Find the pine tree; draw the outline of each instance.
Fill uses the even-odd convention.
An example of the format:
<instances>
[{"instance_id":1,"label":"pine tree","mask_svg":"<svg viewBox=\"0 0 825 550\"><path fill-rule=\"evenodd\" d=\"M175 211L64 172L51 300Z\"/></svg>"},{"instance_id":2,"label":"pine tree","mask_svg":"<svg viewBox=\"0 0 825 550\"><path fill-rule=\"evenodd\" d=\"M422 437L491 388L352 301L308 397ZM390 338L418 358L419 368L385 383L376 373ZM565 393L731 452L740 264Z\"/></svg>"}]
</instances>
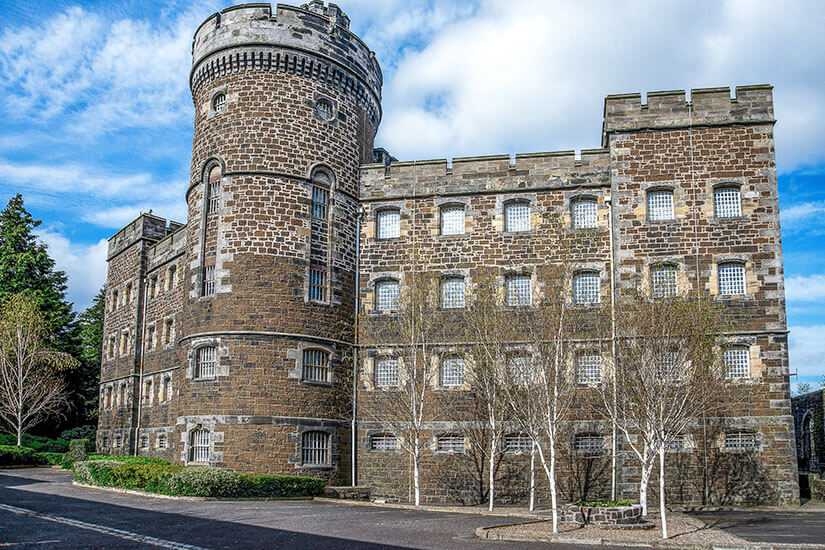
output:
<instances>
[{"instance_id":1,"label":"pine tree","mask_svg":"<svg viewBox=\"0 0 825 550\"><path fill-rule=\"evenodd\" d=\"M77 413L79 421L91 421L97 416L98 404L97 398L103 339L103 322L104 318L106 289L105 284L95 297L90 307L78 315L79 334L80 340L79 353L80 365L72 374L69 383L75 390L75 401L79 408Z\"/></svg>"}]
</instances>

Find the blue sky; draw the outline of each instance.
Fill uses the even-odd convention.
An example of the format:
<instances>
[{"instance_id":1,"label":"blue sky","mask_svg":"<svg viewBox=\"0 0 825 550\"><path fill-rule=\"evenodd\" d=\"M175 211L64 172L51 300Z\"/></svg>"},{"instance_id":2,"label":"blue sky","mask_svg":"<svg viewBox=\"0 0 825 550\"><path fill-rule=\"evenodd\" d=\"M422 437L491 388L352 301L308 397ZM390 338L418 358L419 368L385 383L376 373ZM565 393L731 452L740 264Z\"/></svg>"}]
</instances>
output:
<instances>
[{"instance_id":1,"label":"blue sky","mask_svg":"<svg viewBox=\"0 0 825 550\"><path fill-rule=\"evenodd\" d=\"M375 51L384 71L384 118L377 142L402 160L599 147L604 95L614 93L769 83L775 85L776 141L791 346L791 369L800 371L800 380L820 380L825 372L825 246L825 4L821 0L780 2L753 0L674 2L644 1L579 2L509 0L442 1L339 0L352 21L352 27ZM2 0L0 4L0 199L4 204L13 193L22 192L29 210L44 222L40 234L60 267L69 274L69 298L82 310L105 279L105 240L143 210L185 221L184 191L188 180L193 112L187 83L192 32L203 19L229 2L83 2Z\"/></svg>"}]
</instances>

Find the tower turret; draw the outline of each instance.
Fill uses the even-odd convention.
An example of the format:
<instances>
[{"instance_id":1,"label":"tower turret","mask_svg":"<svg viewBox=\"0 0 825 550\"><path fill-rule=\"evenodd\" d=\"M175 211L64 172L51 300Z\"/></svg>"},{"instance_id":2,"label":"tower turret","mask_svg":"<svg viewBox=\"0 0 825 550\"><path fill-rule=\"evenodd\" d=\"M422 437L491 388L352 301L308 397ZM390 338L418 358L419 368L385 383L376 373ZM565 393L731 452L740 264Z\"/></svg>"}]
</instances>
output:
<instances>
[{"instance_id":1,"label":"tower turret","mask_svg":"<svg viewBox=\"0 0 825 550\"><path fill-rule=\"evenodd\" d=\"M188 363L180 388L181 459L188 463L212 463L238 469L316 475L343 481L348 477L349 436L340 396L346 392L340 377L352 340L358 184L358 166L372 159L373 140L380 120L381 72L374 55L348 28L350 20L336 5L315 1L300 7L249 4L230 7L208 18L195 32L190 82L195 110L191 179L187 195L189 222L181 350Z\"/></svg>"}]
</instances>

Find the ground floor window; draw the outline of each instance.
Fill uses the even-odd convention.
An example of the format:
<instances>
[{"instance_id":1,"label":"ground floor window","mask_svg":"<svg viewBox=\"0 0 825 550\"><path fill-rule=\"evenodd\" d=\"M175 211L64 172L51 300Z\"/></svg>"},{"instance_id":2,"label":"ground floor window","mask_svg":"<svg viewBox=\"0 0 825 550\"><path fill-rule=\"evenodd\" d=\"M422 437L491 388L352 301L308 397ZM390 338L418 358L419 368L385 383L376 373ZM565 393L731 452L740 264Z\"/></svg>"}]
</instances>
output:
<instances>
[{"instance_id":1,"label":"ground floor window","mask_svg":"<svg viewBox=\"0 0 825 550\"><path fill-rule=\"evenodd\" d=\"M302 464L306 466L325 466L330 464L329 454L329 434L318 431L309 431L302 434Z\"/></svg>"}]
</instances>

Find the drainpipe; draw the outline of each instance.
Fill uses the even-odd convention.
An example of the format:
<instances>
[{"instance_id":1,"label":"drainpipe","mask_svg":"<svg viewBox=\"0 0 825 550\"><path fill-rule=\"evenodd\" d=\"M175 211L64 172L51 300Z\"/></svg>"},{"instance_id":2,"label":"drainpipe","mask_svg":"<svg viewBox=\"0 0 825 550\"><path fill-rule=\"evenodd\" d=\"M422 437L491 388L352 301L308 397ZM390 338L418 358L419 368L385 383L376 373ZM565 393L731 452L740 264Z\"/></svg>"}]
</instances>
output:
<instances>
[{"instance_id":1,"label":"drainpipe","mask_svg":"<svg viewBox=\"0 0 825 550\"><path fill-rule=\"evenodd\" d=\"M613 227L613 208L612 197L606 197L605 201L608 207L609 244L610 258L610 285L611 307L611 354L614 364L614 370L612 394L612 403L614 414L614 418L612 424L612 455L611 488L611 500L615 501L617 498L617 479L618 475L617 466L618 440L618 431L615 416L617 409L617 391L615 371L616 371L616 342L615 333L616 329L615 306L615 296L616 292L615 283L615 271Z\"/></svg>"},{"instance_id":2,"label":"drainpipe","mask_svg":"<svg viewBox=\"0 0 825 550\"><path fill-rule=\"evenodd\" d=\"M137 457L138 449L139 434L142 410L142 397L143 383L144 363L146 319L146 311L148 299L148 278L143 275L141 285L144 290L141 321L140 339L139 374L137 394L138 402L137 417L136 422L133 451L133 455Z\"/></svg>"},{"instance_id":3,"label":"drainpipe","mask_svg":"<svg viewBox=\"0 0 825 550\"><path fill-rule=\"evenodd\" d=\"M360 294L360 233L361 221L364 214L363 206L359 208L356 218L355 281L355 330L353 351L352 394L351 444L351 487L357 487L357 395L358 361L359 314Z\"/></svg>"}]
</instances>

